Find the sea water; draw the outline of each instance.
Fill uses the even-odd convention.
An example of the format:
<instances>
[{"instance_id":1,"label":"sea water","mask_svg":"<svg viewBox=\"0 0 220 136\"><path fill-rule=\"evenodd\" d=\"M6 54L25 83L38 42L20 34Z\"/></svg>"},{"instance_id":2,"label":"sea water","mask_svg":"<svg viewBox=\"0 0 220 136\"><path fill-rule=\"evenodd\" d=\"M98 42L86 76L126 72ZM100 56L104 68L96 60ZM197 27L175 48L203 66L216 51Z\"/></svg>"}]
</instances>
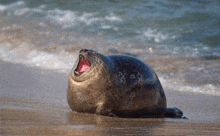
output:
<instances>
[{"instance_id":1,"label":"sea water","mask_svg":"<svg viewBox=\"0 0 220 136\"><path fill-rule=\"evenodd\" d=\"M52 70L64 73L69 73L76 59L78 50L82 48L89 48L105 54L111 54L120 53L135 56L149 64L156 71L165 90L168 89L179 91L185 91L210 95L220 95L220 0L194 0L190 1L182 0L138 0L134 1L126 0L64 0L43 0L39 1L29 0L8 0L6 1L0 0L0 58L4 61L23 64L29 66Z\"/></svg>"}]
</instances>

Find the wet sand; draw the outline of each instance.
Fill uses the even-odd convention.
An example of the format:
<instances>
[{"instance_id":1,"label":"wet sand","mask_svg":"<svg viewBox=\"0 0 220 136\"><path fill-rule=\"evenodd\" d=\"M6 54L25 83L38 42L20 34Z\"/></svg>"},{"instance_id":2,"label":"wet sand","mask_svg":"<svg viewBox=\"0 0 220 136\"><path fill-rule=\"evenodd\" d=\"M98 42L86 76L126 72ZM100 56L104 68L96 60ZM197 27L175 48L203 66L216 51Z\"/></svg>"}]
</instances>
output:
<instances>
[{"instance_id":1,"label":"wet sand","mask_svg":"<svg viewBox=\"0 0 220 136\"><path fill-rule=\"evenodd\" d=\"M21 64L13 64L6 62L0 61L0 78L1 76L0 85L1 89L0 94L1 124L0 129L1 127L0 135L27 135L33 135L220 135L220 97L218 96L207 95L185 92L180 92L171 90L167 90L164 88L168 103L168 107L176 107L180 108L188 119L153 118L119 118L99 116L92 114L85 114L72 112L69 108L66 101L66 91L68 75L47 70L38 69L38 68L27 67Z\"/></svg>"}]
</instances>

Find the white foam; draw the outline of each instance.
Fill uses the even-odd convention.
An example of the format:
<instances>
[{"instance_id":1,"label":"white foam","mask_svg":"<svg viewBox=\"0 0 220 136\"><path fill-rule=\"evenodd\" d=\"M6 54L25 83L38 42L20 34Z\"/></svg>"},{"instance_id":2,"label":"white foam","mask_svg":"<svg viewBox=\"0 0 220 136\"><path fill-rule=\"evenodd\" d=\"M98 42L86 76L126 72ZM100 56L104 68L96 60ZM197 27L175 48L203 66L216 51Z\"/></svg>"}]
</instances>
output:
<instances>
[{"instance_id":1,"label":"white foam","mask_svg":"<svg viewBox=\"0 0 220 136\"><path fill-rule=\"evenodd\" d=\"M46 23L42 22L41 23L40 21L39 26L46 27L48 25Z\"/></svg>"},{"instance_id":2,"label":"white foam","mask_svg":"<svg viewBox=\"0 0 220 136\"><path fill-rule=\"evenodd\" d=\"M143 32L144 37L148 38L146 39L148 40L152 40L157 43L159 43L165 40L170 39L175 39L176 37L177 36L172 36L168 34L165 34L159 31L159 33L156 29L154 30L150 28L148 28L147 31Z\"/></svg>"},{"instance_id":3,"label":"white foam","mask_svg":"<svg viewBox=\"0 0 220 136\"><path fill-rule=\"evenodd\" d=\"M9 5L11 7L24 6L25 4L25 2L23 1L18 1Z\"/></svg>"},{"instance_id":4,"label":"white foam","mask_svg":"<svg viewBox=\"0 0 220 136\"><path fill-rule=\"evenodd\" d=\"M110 21L117 22L122 22L123 20L118 16L111 12L110 15L106 16L105 19Z\"/></svg>"},{"instance_id":5,"label":"white foam","mask_svg":"<svg viewBox=\"0 0 220 136\"><path fill-rule=\"evenodd\" d=\"M63 10L55 9L53 10L49 10L48 13L47 17L55 21L55 23L57 23L64 26L62 27L65 28L69 28L75 26L79 24L79 22L83 22L87 24L88 25L89 25L97 19L92 20L90 19L94 16L93 15L92 13L82 13L84 14L80 16L78 12L76 12L68 10Z\"/></svg>"},{"instance_id":6,"label":"white foam","mask_svg":"<svg viewBox=\"0 0 220 136\"><path fill-rule=\"evenodd\" d=\"M102 25L101 28L102 29L106 30L111 29L116 30L114 31L118 31L118 28L110 25Z\"/></svg>"},{"instance_id":7,"label":"white foam","mask_svg":"<svg viewBox=\"0 0 220 136\"><path fill-rule=\"evenodd\" d=\"M67 28L71 27L75 25L77 20L76 21L78 14L77 16L77 12L75 12L68 10L60 10L56 8L57 9L46 11L48 12L46 17L52 20L56 23L57 23L64 26L63 27L63 28Z\"/></svg>"},{"instance_id":8,"label":"white foam","mask_svg":"<svg viewBox=\"0 0 220 136\"><path fill-rule=\"evenodd\" d=\"M19 9L14 11L14 15L21 16L19 15L24 15L26 13L30 11L30 9L28 8L21 8L23 9Z\"/></svg>"},{"instance_id":9,"label":"white foam","mask_svg":"<svg viewBox=\"0 0 220 136\"><path fill-rule=\"evenodd\" d=\"M103 29L111 29L113 27L109 25L104 25L100 27Z\"/></svg>"},{"instance_id":10,"label":"white foam","mask_svg":"<svg viewBox=\"0 0 220 136\"><path fill-rule=\"evenodd\" d=\"M5 6L10 9L14 9L25 6L25 2L23 1L18 1L11 4Z\"/></svg>"},{"instance_id":11,"label":"white foam","mask_svg":"<svg viewBox=\"0 0 220 136\"><path fill-rule=\"evenodd\" d=\"M23 15L31 11L31 9L26 7L25 6L25 2L23 1L17 1L19 2L15 2L11 4L6 5L2 6L4 5L0 5L0 11L8 11L6 12L7 14L8 15L14 15L18 16Z\"/></svg>"},{"instance_id":12,"label":"white foam","mask_svg":"<svg viewBox=\"0 0 220 136\"><path fill-rule=\"evenodd\" d=\"M141 54L146 50L140 49L136 49L134 48L128 52L132 53L130 54Z\"/></svg>"},{"instance_id":13,"label":"white foam","mask_svg":"<svg viewBox=\"0 0 220 136\"><path fill-rule=\"evenodd\" d=\"M82 13L77 11L69 10L61 10L57 8L50 10L46 10L46 5L42 5L36 8L29 8L24 4L27 4L23 1L19 1L11 4L5 5L0 5L0 11L6 11L7 15L9 15L22 16L20 15L39 13L44 15L46 19L50 19L53 23L61 25L61 27L65 29L75 27L90 26L95 24L99 25L99 28L104 29L112 29L118 32L118 28L111 25L109 25L113 23L111 22L121 22L124 20L120 17L112 12L104 16L100 14L102 13L96 12L84 12Z\"/></svg>"},{"instance_id":14,"label":"white foam","mask_svg":"<svg viewBox=\"0 0 220 136\"><path fill-rule=\"evenodd\" d=\"M207 84L198 86L195 86L184 84L178 82L177 83L175 79L166 79L162 77L160 77L159 80L160 80L162 85L163 85L164 89L169 90L173 90L187 92L199 93L203 94L210 95L220 96L220 94L219 90L220 86L215 86L211 84Z\"/></svg>"},{"instance_id":15,"label":"white foam","mask_svg":"<svg viewBox=\"0 0 220 136\"><path fill-rule=\"evenodd\" d=\"M5 5L0 5L0 10L3 11L9 9L13 10L17 8L25 6L25 2L23 1L18 1L13 3Z\"/></svg>"},{"instance_id":16,"label":"white foam","mask_svg":"<svg viewBox=\"0 0 220 136\"><path fill-rule=\"evenodd\" d=\"M41 9L42 10L46 8L47 6L43 4L44 5L40 5L37 9Z\"/></svg>"},{"instance_id":17,"label":"white foam","mask_svg":"<svg viewBox=\"0 0 220 136\"><path fill-rule=\"evenodd\" d=\"M37 13L41 13L41 14L45 13L44 9L46 8L46 5L42 5L37 8L33 8L33 12Z\"/></svg>"},{"instance_id":18,"label":"white foam","mask_svg":"<svg viewBox=\"0 0 220 136\"><path fill-rule=\"evenodd\" d=\"M102 25L110 22L119 22L123 21L121 18L113 13L110 13L104 17L102 17L101 18L100 13L92 12L90 13L86 12L80 13L76 11L65 10L55 9L53 10L49 10L47 14L47 18L48 18L54 21L54 22L59 24L63 26L63 28L68 28L77 26L81 26L83 22L86 26L90 26L94 24L99 24L102 29L110 29L109 27L117 31L118 29L118 28L108 25Z\"/></svg>"},{"instance_id":19,"label":"white foam","mask_svg":"<svg viewBox=\"0 0 220 136\"><path fill-rule=\"evenodd\" d=\"M79 15L79 21L83 22L84 23L88 26L89 26L97 22L102 21L103 21L103 19L98 17L95 17L96 13L88 13L84 12L80 17Z\"/></svg>"},{"instance_id":20,"label":"white foam","mask_svg":"<svg viewBox=\"0 0 220 136\"><path fill-rule=\"evenodd\" d=\"M60 54L49 53L45 52L40 52L35 50L31 52L27 55L27 57L28 63L36 66L48 69L61 69L63 70L70 69L70 66L69 66L63 62L62 61L59 57L61 57Z\"/></svg>"},{"instance_id":21,"label":"white foam","mask_svg":"<svg viewBox=\"0 0 220 136\"><path fill-rule=\"evenodd\" d=\"M1 58L5 61L7 61L15 63L19 63L24 64L30 66L34 66L39 67L44 69L59 70L57 71L68 73L69 71L72 67L77 57L76 58L76 54L70 54L64 51L62 51L55 53L50 53L42 51L32 50L31 46L25 43L24 43L19 46L15 48L13 48L13 45L5 46L2 45L0 49L0 58Z\"/></svg>"},{"instance_id":22,"label":"white foam","mask_svg":"<svg viewBox=\"0 0 220 136\"><path fill-rule=\"evenodd\" d=\"M1 5L0 3L0 10L2 13L5 9L6 11L7 6Z\"/></svg>"}]
</instances>

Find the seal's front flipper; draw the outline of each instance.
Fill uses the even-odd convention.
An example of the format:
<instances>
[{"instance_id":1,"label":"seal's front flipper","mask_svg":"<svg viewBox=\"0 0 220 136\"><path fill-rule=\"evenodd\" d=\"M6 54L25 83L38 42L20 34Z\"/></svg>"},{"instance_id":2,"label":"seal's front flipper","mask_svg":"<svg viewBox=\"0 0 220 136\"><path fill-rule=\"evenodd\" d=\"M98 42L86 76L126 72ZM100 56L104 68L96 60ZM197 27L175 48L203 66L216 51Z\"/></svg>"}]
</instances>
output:
<instances>
[{"instance_id":1,"label":"seal's front flipper","mask_svg":"<svg viewBox=\"0 0 220 136\"><path fill-rule=\"evenodd\" d=\"M181 118L183 116L183 112L179 109L175 107L171 108L168 108L166 109L164 114L166 118L167 117L176 118Z\"/></svg>"},{"instance_id":2,"label":"seal's front flipper","mask_svg":"<svg viewBox=\"0 0 220 136\"><path fill-rule=\"evenodd\" d=\"M105 102L100 102L97 104L96 113L98 115L103 115L113 117L119 117L113 113L112 112L113 107L112 109L113 106L112 105Z\"/></svg>"}]
</instances>

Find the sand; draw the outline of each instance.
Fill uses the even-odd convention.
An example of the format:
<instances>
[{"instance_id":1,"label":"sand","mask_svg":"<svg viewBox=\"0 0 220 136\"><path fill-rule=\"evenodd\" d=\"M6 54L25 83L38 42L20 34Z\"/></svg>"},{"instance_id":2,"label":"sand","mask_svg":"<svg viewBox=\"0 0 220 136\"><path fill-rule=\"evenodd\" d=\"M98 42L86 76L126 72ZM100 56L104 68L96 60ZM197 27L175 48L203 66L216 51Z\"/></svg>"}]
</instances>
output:
<instances>
[{"instance_id":1,"label":"sand","mask_svg":"<svg viewBox=\"0 0 220 136\"><path fill-rule=\"evenodd\" d=\"M40 69L26 66L21 64L16 64L0 61L0 71L1 69L0 78L1 76L0 85L1 89L0 94L1 123L0 127L1 129L0 134L3 135L220 135L220 97L216 96L169 90L165 90L166 98L167 96L168 107L177 107L184 112L184 116L189 119L159 118L119 118L100 116L92 114L75 113L70 110L66 101L66 93L68 74L61 73L57 73L53 71Z\"/></svg>"}]
</instances>

